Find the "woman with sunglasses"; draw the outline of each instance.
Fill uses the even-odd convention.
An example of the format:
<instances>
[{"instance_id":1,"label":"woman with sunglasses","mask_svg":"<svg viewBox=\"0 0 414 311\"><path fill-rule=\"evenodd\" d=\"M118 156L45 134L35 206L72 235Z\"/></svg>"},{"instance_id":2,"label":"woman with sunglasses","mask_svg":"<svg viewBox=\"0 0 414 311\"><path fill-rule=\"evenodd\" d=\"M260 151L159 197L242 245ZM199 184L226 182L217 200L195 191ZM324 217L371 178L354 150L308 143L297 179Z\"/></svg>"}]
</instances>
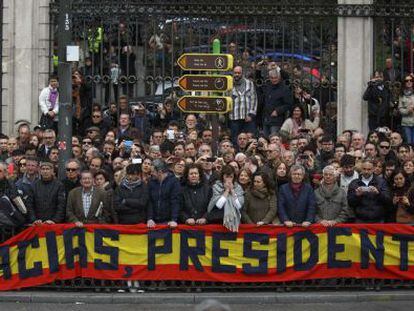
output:
<instances>
[{"instance_id":1,"label":"woman with sunglasses","mask_svg":"<svg viewBox=\"0 0 414 311\"><path fill-rule=\"evenodd\" d=\"M405 136L406 142L410 144L414 143L414 104L413 81L413 75L410 74L405 77L401 97L400 95L398 108L402 118L401 123Z\"/></svg>"}]
</instances>

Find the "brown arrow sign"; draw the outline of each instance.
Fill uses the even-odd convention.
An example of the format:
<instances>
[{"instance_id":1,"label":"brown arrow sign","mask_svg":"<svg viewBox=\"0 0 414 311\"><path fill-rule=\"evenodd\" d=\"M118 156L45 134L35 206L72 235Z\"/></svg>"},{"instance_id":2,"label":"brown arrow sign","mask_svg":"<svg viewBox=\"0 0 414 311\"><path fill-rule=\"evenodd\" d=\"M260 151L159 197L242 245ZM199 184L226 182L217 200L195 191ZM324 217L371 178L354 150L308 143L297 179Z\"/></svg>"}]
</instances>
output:
<instances>
[{"instance_id":1,"label":"brown arrow sign","mask_svg":"<svg viewBox=\"0 0 414 311\"><path fill-rule=\"evenodd\" d=\"M180 56L177 62L181 69L186 70L212 71L227 71L233 69L233 56L230 54L218 54L196 53L188 53Z\"/></svg>"},{"instance_id":2,"label":"brown arrow sign","mask_svg":"<svg viewBox=\"0 0 414 311\"><path fill-rule=\"evenodd\" d=\"M177 104L180 109L184 112L189 113L216 113L223 114L229 112L232 108L232 98L230 97L200 96L183 96L178 100Z\"/></svg>"},{"instance_id":3,"label":"brown arrow sign","mask_svg":"<svg viewBox=\"0 0 414 311\"><path fill-rule=\"evenodd\" d=\"M233 89L233 81L232 77L223 75L217 75L213 76L209 75L183 75L179 80L179 86L185 91L209 91L224 92Z\"/></svg>"}]
</instances>

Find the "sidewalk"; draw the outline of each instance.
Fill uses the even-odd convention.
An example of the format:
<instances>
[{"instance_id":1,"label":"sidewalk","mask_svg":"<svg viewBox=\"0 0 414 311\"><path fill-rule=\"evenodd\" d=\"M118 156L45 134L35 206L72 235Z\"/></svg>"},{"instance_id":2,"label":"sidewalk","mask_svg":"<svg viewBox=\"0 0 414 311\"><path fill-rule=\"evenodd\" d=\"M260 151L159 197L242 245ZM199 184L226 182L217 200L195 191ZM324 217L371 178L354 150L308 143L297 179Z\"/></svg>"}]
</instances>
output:
<instances>
[{"instance_id":1,"label":"sidewalk","mask_svg":"<svg viewBox=\"0 0 414 311\"><path fill-rule=\"evenodd\" d=\"M206 299L217 299L223 303L232 304L288 304L311 303L339 303L404 301L414 301L414 290L397 290L395 291L369 292L354 291L342 292L305 292L285 293L265 292L261 293L253 292L220 293L110 293L105 294L99 293L69 292L32 292L28 291L16 292L4 292L0 293L0 303L5 302L36 303L74 303L99 304L197 304Z\"/></svg>"}]
</instances>

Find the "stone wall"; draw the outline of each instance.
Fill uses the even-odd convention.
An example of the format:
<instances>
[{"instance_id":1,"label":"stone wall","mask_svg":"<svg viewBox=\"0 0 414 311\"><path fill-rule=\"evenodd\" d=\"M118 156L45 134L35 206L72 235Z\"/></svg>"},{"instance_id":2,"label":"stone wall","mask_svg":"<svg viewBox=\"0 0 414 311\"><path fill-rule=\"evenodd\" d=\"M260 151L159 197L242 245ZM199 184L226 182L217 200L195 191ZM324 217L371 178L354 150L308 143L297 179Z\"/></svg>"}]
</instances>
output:
<instances>
[{"instance_id":1,"label":"stone wall","mask_svg":"<svg viewBox=\"0 0 414 311\"><path fill-rule=\"evenodd\" d=\"M49 72L49 47L50 43L49 32L49 6L50 0L4 0L3 23L3 52L2 65L3 78L2 93L2 105L3 121L1 127L2 132L10 135L15 132L16 125L15 123L23 120L28 122L33 126L38 123L38 96L40 91L47 83Z\"/></svg>"}]
</instances>

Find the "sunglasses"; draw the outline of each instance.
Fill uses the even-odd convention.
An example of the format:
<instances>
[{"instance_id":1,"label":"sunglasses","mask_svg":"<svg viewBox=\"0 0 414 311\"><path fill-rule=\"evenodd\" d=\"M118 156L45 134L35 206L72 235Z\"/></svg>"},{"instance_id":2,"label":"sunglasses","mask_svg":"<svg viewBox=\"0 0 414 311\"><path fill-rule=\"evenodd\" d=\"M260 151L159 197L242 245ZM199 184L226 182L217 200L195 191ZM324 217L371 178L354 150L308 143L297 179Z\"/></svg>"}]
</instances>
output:
<instances>
[{"instance_id":1,"label":"sunglasses","mask_svg":"<svg viewBox=\"0 0 414 311\"><path fill-rule=\"evenodd\" d=\"M26 163L19 163L18 165L21 167L26 166Z\"/></svg>"},{"instance_id":2,"label":"sunglasses","mask_svg":"<svg viewBox=\"0 0 414 311\"><path fill-rule=\"evenodd\" d=\"M92 142L88 141L84 141L81 143L86 144L92 144Z\"/></svg>"},{"instance_id":3,"label":"sunglasses","mask_svg":"<svg viewBox=\"0 0 414 311\"><path fill-rule=\"evenodd\" d=\"M412 82L414 80L410 79L406 79L405 82Z\"/></svg>"},{"instance_id":4,"label":"sunglasses","mask_svg":"<svg viewBox=\"0 0 414 311\"><path fill-rule=\"evenodd\" d=\"M380 145L379 147L383 149L389 149L390 147L391 146Z\"/></svg>"},{"instance_id":5,"label":"sunglasses","mask_svg":"<svg viewBox=\"0 0 414 311\"><path fill-rule=\"evenodd\" d=\"M73 172L78 170L74 168L73 168L66 168L67 173L68 172Z\"/></svg>"},{"instance_id":6,"label":"sunglasses","mask_svg":"<svg viewBox=\"0 0 414 311\"><path fill-rule=\"evenodd\" d=\"M93 115L92 118L100 118L102 116L98 115Z\"/></svg>"}]
</instances>

